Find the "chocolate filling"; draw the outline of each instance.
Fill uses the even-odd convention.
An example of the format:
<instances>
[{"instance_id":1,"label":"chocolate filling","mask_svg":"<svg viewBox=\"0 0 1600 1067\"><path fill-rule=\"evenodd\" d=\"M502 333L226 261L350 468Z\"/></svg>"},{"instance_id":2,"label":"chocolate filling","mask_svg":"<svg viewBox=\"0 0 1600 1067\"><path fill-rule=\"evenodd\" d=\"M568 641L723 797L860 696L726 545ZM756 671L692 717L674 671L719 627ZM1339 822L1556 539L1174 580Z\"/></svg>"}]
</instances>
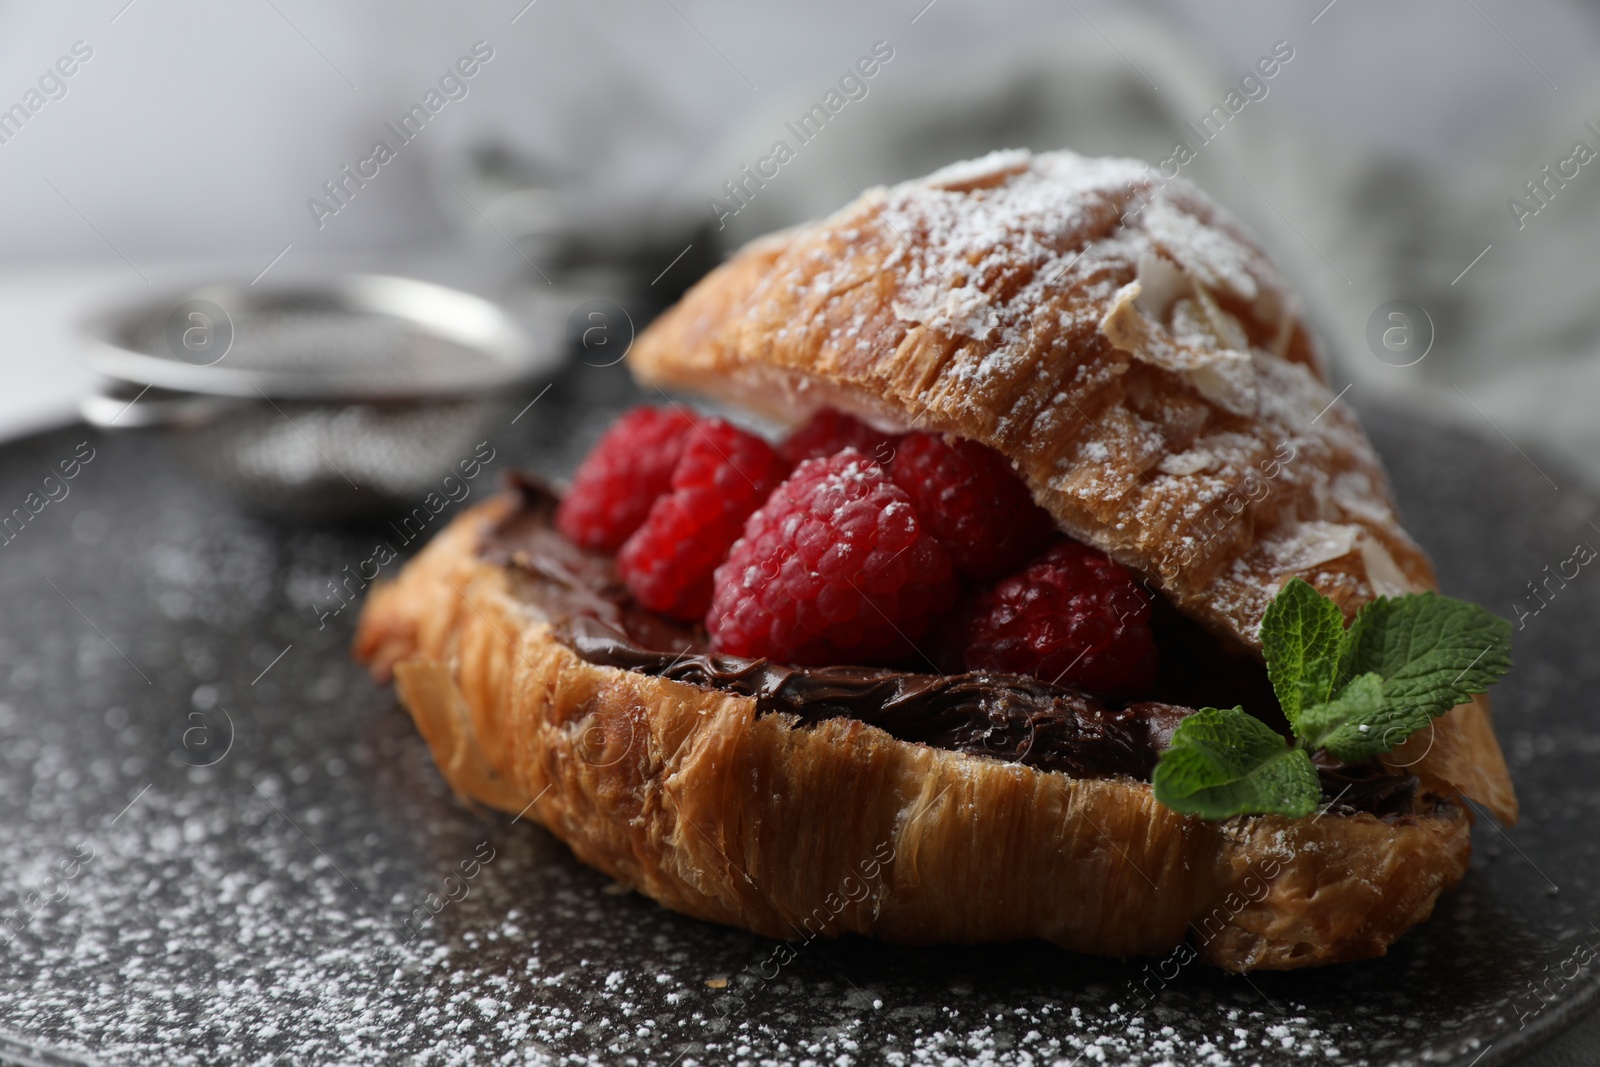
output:
<instances>
[{"instance_id":1,"label":"chocolate filling","mask_svg":"<svg viewBox=\"0 0 1600 1067\"><path fill-rule=\"evenodd\" d=\"M558 497L547 485L522 473L507 478L520 504L486 532L478 552L488 562L511 567L549 618L559 639L587 662L753 697L759 713L788 713L807 725L844 717L879 727L898 739L1083 777L1127 776L1146 780L1179 721L1196 706L1241 706L1281 729L1287 730L1260 663L1178 614L1158 598L1153 622L1162 656L1161 675L1154 688L1155 700L1112 706L1082 693L1025 676L983 672L939 675L857 665L804 668L707 652L704 632L638 608L619 581L610 558L578 548L555 531L552 520ZM1418 784L1415 776L1390 773L1379 764L1341 765L1318 759L1324 795L1336 810L1398 815L1414 811Z\"/></svg>"},{"instance_id":2,"label":"chocolate filling","mask_svg":"<svg viewBox=\"0 0 1600 1067\"><path fill-rule=\"evenodd\" d=\"M562 638L585 661L754 697L761 713L790 713L808 725L843 716L874 725L901 739L1084 777L1147 776L1186 709L1158 703L1136 703L1116 711L1104 708L1085 696L1026 677L984 673L932 675L877 668L841 666L796 669L766 660L703 653L675 654L645 650L593 617L574 617L557 627Z\"/></svg>"}]
</instances>

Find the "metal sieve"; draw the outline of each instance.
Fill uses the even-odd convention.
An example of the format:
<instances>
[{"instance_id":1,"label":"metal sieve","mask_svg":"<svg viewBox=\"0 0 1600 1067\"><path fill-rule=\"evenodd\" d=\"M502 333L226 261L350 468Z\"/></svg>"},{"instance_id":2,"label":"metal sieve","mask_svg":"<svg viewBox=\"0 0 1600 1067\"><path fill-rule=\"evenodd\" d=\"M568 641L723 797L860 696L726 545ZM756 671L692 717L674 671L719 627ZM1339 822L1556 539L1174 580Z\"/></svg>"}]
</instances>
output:
<instances>
[{"instance_id":1,"label":"metal sieve","mask_svg":"<svg viewBox=\"0 0 1600 1067\"><path fill-rule=\"evenodd\" d=\"M293 520L334 520L376 515L413 506L506 417L534 373L552 366L560 354L553 343L541 350L500 306L476 296L418 280L378 275L347 275L273 286L207 283L93 314L85 324L88 364L110 381L81 405L86 421L107 428L165 427L173 433L198 473L257 512Z\"/></svg>"}]
</instances>

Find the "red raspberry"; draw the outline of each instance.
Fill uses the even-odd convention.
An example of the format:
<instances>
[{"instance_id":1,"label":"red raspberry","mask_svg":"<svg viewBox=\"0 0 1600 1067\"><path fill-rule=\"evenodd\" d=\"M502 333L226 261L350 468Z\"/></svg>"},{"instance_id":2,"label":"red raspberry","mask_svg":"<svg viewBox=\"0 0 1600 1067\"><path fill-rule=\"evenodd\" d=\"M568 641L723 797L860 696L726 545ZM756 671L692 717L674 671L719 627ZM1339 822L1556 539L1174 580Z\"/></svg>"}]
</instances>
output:
<instances>
[{"instance_id":1,"label":"red raspberry","mask_svg":"<svg viewBox=\"0 0 1600 1067\"><path fill-rule=\"evenodd\" d=\"M575 473L571 488L557 508L555 519L558 531L575 543L595 551L615 552L645 520L655 499L669 490L673 473L694 423L693 417L680 411L641 406L625 414L606 431Z\"/></svg>"},{"instance_id":2,"label":"red raspberry","mask_svg":"<svg viewBox=\"0 0 1600 1067\"><path fill-rule=\"evenodd\" d=\"M635 599L645 608L683 620L699 619L711 603L713 572L739 536L747 517L766 500L788 473L788 467L766 441L716 418L705 418L689 434L671 478L671 492L657 498L643 524L626 540L617 557L618 572Z\"/></svg>"},{"instance_id":3,"label":"red raspberry","mask_svg":"<svg viewBox=\"0 0 1600 1067\"><path fill-rule=\"evenodd\" d=\"M966 577L985 582L1012 571L1044 546L1055 528L1050 514L1036 504L1008 460L994 450L973 441L917 431L900 440L889 468L894 481L908 493L917 511Z\"/></svg>"},{"instance_id":4,"label":"red raspberry","mask_svg":"<svg viewBox=\"0 0 1600 1067\"><path fill-rule=\"evenodd\" d=\"M1108 697L1135 697L1154 680L1158 656L1150 627L1150 601L1142 595L1129 573L1100 552L1071 540L1061 540L1023 569L1003 579L978 597L964 617L964 667L968 670L989 670L1031 675L1046 681Z\"/></svg>"},{"instance_id":5,"label":"red raspberry","mask_svg":"<svg viewBox=\"0 0 1600 1067\"><path fill-rule=\"evenodd\" d=\"M845 413L832 409L822 409L778 446L779 451L790 464L796 466L807 459L825 458L852 446L883 464L892 457L896 435L881 432Z\"/></svg>"},{"instance_id":6,"label":"red raspberry","mask_svg":"<svg viewBox=\"0 0 1600 1067\"><path fill-rule=\"evenodd\" d=\"M714 601L706 622L713 650L798 664L889 663L908 658L935 618L953 605L960 584L947 554L928 533L905 494L875 461L851 448L827 458L805 462L745 524L744 533L716 573Z\"/></svg>"}]
</instances>

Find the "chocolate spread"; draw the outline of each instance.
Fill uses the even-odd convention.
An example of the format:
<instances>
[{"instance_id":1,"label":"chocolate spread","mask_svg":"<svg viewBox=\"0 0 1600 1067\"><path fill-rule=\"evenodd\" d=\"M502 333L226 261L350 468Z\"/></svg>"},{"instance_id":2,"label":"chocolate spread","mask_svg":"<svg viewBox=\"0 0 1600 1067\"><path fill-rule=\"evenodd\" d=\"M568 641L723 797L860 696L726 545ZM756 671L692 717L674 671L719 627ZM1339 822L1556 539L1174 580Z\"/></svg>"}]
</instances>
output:
<instances>
[{"instance_id":1,"label":"chocolate spread","mask_svg":"<svg viewBox=\"0 0 1600 1067\"><path fill-rule=\"evenodd\" d=\"M1281 718L1261 667L1174 614L1157 610L1156 627L1165 664L1155 693L1171 699L1184 690L1184 702L1145 701L1114 708L1085 694L1026 676L984 672L940 675L862 666L799 667L707 652L703 628L682 625L637 607L618 578L611 558L579 548L556 532L552 519L558 497L547 485L525 474L507 478L520 503L484 534L478 553L489 562L512 566L550 620L557 637L584 661L753 697L759 714L786 713L809 725L844 716L881 728L898 739L1084 777L1147 777L1176 726L1196 703L1191 688L1202 678L1227 707L1240 702L1266 719ZM1417 788L1414 776L1389 774L1376 764L1320 767L1325 796L1342 808L1388 814L1411 810Z\"/></svg>"},{"instance_id":2,"label":"chocolate spread","mask_svg":"<svg viewBox=\"0 0 1600 1067\"><path fill-rule=\"evenodd\" d=\"M673 653L647 651L595 618L575 617L558 626L558 634L586 661L754 697L760 713L788 713L809 724L844 716L874 725L901 739L1084 777L1132 776L1146 779L1186 709L1158 703L1138 703L1113 711L1080 694L1022 676L985 673L930 675L879 668L844 666L797 668L757 659L702 653Z\"/></svg>"}]
</instances>

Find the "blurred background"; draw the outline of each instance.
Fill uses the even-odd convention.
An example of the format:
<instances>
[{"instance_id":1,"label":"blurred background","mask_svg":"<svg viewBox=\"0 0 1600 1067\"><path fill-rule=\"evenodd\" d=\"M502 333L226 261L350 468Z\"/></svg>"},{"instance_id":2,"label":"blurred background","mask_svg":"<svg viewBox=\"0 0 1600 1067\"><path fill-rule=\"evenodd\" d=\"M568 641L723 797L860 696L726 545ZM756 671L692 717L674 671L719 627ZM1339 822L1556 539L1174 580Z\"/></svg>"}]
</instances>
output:
<instances>
[{"instance_id":1,"label":"blurred background","mask_svg":"<svg viewBox=\"0 0 1600 1067\"><path fill-rule=\"evenodd\" d=\"M871 185L917 175L948 161L1011 145L1137 156L1157 166L1185 139L1196 153L1180 170L1248 223L1301 291L1358 408L1364 393L1447 409L1533 453L1556 453L1600 480L1600 274L1590 269L1600 225L1600 172L1578 148L1600 153L1600 9L1566 1L1211 3L1189 0L975 3L965 0L740 5L684 0L317 4L296 0L205 5L152 0L0 5L0 203L0 437L70 421L96 386L78 324L101 307L211 278L271 285L356 268L436 280L497 299L529 334L529 375L570 358L574 313L595 299L610 300L637 325L748 237L837 208ZM736 215L708 204L781 138L796 154ZM803 146L788 129L875 48L883 62ZM1205 142L1188 125L1227 106ZM1269 80L1254 74L1270 55L1285 57Z\"/></svg>"}]
</instances>

